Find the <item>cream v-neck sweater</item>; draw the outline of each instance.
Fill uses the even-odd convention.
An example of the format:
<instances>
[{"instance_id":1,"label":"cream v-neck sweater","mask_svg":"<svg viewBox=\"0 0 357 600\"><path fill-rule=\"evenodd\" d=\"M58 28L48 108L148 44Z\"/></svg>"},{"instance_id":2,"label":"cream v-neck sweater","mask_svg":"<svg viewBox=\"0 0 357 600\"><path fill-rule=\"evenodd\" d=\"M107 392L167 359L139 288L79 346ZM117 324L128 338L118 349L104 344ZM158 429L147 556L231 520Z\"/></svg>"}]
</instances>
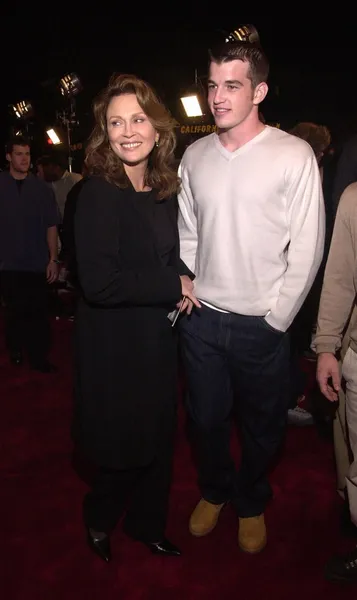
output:
<instances>
[{"instance_id":1,"label":"cream v-neck sweater","mask_svg":"<svg viewBox=\"0 0 357 600\"><path fill-rule=\"evenodd\" d=\"M306 142L279 129L266 126L262 132L234 152L227 151L216 133L200 139L186 149L178 171L182 181L179 197L179 227L182 259L195 274L195 293L199 299L218 309L244 315L265 316L268 324L284 332L292 322L307 295L322 260L325 230L325 211L318 165L311 148Z\"/></svg>"}]
</instances>

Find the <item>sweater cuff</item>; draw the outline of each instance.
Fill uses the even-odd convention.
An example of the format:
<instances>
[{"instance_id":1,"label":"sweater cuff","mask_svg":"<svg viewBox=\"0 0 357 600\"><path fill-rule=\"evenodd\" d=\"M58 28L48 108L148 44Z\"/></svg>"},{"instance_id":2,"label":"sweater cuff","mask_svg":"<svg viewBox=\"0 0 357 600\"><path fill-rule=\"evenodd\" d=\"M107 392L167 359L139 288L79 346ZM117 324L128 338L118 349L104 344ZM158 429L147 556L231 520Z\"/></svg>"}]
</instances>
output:
<instances>
[{"instance_id":1,"label":"sweater cuff","mask_svg":"<svg viewBox=\"0 0 357 600\"><path fill-rule=\"evenodd\" d=\"M179 272L180 276L187 275L192 281L194 280L196 276L195 275L187 266L182 260L183 259L179 259Z\"/></svg>"},{"instance_id":2,"label":"sweater cuff","mask_svg":"<svg viewBox=\"0 0 357 600\"><path fill-rule=\"evenodd\" d=\"M316 353L317 354L327 353L331 353L335 355L336 351L336 345L332 343L321 343L316 345L312 344L312 348Z\"/></svg>"},{"instance_id":3,"label":"sweater cuff","mask_svg":"<svg viewBox=\"0 0 357 600\"><path fill-rule=\"evenodd\" d=\"M313 339L311 344L311 348L316 354L327 353L331 353L335 355L338 350L340 349L341 345L341 338L334 336L321 335L319 332Z\"/></svg>"}]
</instances>

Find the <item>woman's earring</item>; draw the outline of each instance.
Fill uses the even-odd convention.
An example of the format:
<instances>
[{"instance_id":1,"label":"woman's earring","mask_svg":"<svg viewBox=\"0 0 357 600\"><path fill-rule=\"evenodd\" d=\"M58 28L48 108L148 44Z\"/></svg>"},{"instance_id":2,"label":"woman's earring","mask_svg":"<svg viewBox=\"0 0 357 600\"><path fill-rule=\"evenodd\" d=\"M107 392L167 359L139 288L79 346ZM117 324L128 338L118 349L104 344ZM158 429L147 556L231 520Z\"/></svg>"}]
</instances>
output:
<instances>
[{"instance_id":1,"label":"woman's earring","mask_svg":"<svg viewBox=\"0 0 357 600\"><path fill-rule=\"evenodd\" d=\"M156 140L155 144L157 148L159 145L159 140Z\"/></svg>"}]
</instances>

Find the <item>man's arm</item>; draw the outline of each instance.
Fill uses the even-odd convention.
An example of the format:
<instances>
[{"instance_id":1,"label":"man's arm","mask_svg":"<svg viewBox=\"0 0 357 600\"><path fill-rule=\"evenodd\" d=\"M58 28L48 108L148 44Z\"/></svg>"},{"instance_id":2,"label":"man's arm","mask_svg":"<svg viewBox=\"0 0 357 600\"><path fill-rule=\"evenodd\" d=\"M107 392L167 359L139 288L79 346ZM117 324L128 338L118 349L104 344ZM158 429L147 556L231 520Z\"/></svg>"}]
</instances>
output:
<instances>
[{"instance_id":1,"label":"man's arm","mask_svg":"<svg viewBox=\"0 0 357 600\"><path fill-rule=\"evenodd\" d=\"M178 216L178 224L180 240L180 258L192 273L194 273L198 240L197 231L197 223L196 216L194 212L194 201L190 187L187 169L182 161L179 167L178 174L181 179L181 187L178 196L179 211Z\"/></svg>"},{"instance_id":2,"label":"man's arm","mask_svg":"<svg viewBox=\"0 0 357 600\"><path fill-rule=\"evenodd\" d=\"M325 232L325 210L320 176L318 166L312 151L302 162L299 169L295 169L293 174L286 184L287 220L290 231L290 241L287 253L287 267L276 305L266 317L267 322L272 326L282 331L286 331L292 322L302 305L313 283L323 256Z\"/></svg>"},{"instance_id":3,"label":"man's arm","mask_svg":"<svg viewBox=\"0 0 357 600\"><path fill-rule=\"evenodd\" d=\"M45 207L45 218L47 225L47 242L49 257L46 273L48 282L51 283L55 282L58 278L59 272L59 268L57 263L58 257L58 232L57 228L60 221L59 213L53 190L46 188L45 192L46 200L44 205Z\"/></svg>"},{"instance_id":4,"label":"man's arm","mask_svg":"<svg viewBox=\"0 0 357 600\"><path fill-rule=\"evenodd\" d=\"M341 383L340 369L335 353L341 346L343 333L350 317L356 294L354 279L355 261L355 238L354 233L355 229L357 193L357 184L352 184L342 195L336 218L334 230L327 264L325 272L323 287L320 303L317 332L312 346L318 354L317 379L321 391L329 401L337 401Z\"/></svg>"},{"instance_id":5,"label":"man's arm","mask_svg":"<svg viewBox=\"0 0 357 600\"><path fill-rule=\"evenodd\" d=\"M49 253L49 262L47 268L46 274L48 283L52 283L57 280L59 272L59 268L57 263L58 257L58 239L57 226L55 225L47 228L47 242Z\"/></svg>"},{"instance_id":6,"label":"man's arm","mask_svg":"<svg viewBox=\"0 0 357 600\"><path fill-rule=\"evenodd\" d=\"M325 272L318 317L318 325L316 335L314 339L313 346L318 354L325 352L334 354L341 346L342 336L348 321L355 300L356 292L354 281L355 260L353 230L353 221L356 213L354 206L357 202L357 185L354 184L353 189L347 188L343 194L337 213L328 259Z\"/></svg>"},{"instance_id":7,"label":"man's arm","mask_svg":"<svg viewBox=\"0 0 357 600\"><path fill-rule=\"evenodd\" d=\"M49 252L49 256L51 261L57 261L58 259L58 239L57 226L56 225L49 227L47 230L47 241Z\"/></svg>"}]
</instances>

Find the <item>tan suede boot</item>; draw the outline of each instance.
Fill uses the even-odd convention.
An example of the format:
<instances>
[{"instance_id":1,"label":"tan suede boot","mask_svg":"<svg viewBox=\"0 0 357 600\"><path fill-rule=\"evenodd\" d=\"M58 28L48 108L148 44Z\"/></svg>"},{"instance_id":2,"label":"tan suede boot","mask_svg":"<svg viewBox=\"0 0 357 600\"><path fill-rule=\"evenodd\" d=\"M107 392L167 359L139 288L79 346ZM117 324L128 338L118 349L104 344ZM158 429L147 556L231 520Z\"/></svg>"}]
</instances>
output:
<instances>
[{"instance_id":1,"label":"tan suede boot","mask_svg":"<svg viewBox=\"0 0 357 600\"><path fill-rule=\"evenodd\" d=\"M220 505L213 504L203 499L201 499L194 510L190 518L189 525L189 530L192 535L196 537L201 537L210 533L215 527L217 523L219 515L224 505L225 504L218 504Z\"/></svg>"},{"instance_id":2,"label":"tan suede boot","mask_svg":"<svg viewBox=\"0 0 357 600\"><path fill-rule=\"evenodd\" d=\"M264 517L264 513L258 516L246 518L239 518L239 523L238 542L240 547L244 552L253 554L258 553L263 550L267 542L267 535Z\"/></svg>"}]
</instances>

